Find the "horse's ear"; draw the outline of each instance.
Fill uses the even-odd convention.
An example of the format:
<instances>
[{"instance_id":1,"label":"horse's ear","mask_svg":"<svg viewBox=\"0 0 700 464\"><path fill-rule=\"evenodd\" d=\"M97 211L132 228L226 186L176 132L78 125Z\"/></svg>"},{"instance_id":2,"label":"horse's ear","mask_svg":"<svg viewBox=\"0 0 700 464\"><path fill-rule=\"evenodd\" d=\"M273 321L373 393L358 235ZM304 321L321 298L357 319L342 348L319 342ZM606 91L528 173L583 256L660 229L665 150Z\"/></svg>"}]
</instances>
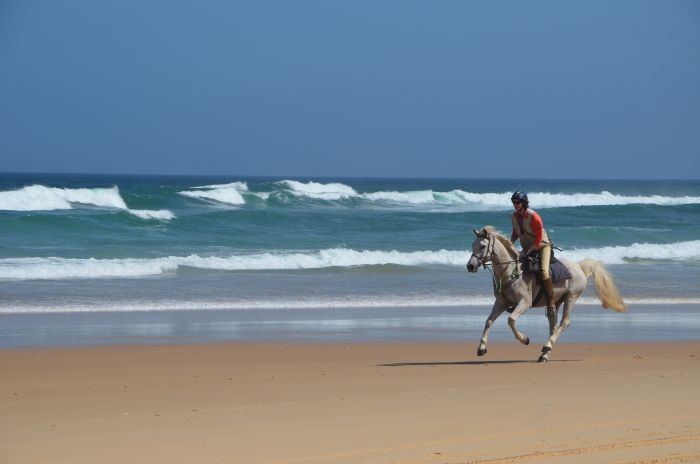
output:
<instances>
[{"instance_id":1,"label":"horse's ear","mask_svg":"<svg viewBox=\"0 0 700 464\"><path fill-rule=\"evenodd\" d=\"M486 229L482 229L480 230L474 229L474 232L477 237L479 237L484 238L488 236Z\"/></svg>"},{"instance_id":2,"label":"horse's ear","mask_svg":"<svg viewBox=\"0 0 700 464\"><path fill-rule=\"evenodd\" d=\"M477 229L473 229L474 234L478 237L479 235L479 231Z\"/></svg>"}]
</instances>

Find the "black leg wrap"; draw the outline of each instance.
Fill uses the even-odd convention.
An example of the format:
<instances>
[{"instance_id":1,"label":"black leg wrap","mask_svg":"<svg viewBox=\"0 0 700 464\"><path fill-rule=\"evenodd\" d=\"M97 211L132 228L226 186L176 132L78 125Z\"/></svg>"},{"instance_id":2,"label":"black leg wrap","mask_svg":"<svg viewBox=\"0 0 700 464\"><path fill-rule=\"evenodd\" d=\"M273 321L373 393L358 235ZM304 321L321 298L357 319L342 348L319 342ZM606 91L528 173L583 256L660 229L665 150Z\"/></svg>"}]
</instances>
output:
<instances>
[{"instance_id":1,"label":"black leg wrap","mask_svg":"<svg viewBox=\"0 0 700 464\"><path fill-rule=\"evenodd\" d=\"M548 353L552 351L552 348L550 347L544 346L542 349L542 353Z\"/></svg>"}]
</instances>

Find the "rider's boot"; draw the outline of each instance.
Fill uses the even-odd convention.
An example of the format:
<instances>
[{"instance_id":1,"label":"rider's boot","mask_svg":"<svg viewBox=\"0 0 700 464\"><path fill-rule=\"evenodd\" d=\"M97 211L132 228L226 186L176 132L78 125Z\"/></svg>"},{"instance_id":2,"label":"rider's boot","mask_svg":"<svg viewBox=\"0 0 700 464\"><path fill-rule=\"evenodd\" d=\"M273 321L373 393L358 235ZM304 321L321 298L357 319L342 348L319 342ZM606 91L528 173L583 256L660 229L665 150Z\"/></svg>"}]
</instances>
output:
<instances>
[{"instance_id":1,"label":"rider's boot","mask_svg":"<svg viewBox=\"0 0 700 464\"><path fill-rule=\"evenodd\" d=\"M542 282L545 291L546 297L547 306L546 313L549 323L550 332L550 336L552 335L556 326L557 322L557 316L555 303L553 295L553 283L551 277Z\"/></svg>"}]
</instances>

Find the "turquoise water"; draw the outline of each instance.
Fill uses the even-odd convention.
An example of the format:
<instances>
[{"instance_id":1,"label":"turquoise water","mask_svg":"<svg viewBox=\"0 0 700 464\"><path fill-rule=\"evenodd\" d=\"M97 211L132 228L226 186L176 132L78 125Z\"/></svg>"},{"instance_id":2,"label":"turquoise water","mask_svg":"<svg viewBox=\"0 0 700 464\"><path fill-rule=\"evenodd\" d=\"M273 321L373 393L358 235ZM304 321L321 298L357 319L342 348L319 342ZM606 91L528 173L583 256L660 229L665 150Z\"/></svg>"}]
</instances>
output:
<instances>
[{"instance_id":1,"label":"turquoise water","mask_svg":"<svg viewBox=\"0 0 700 464\"><path fill-rule=\"evenodd\" d=\"M700 303L700 181L520 181L436 179L342 179L56 175L1 174L0 179L0 295L0 313L105 312L171 310L441 307L446 308L480 307L492 301L489 273L470 274L464 270L473 236L472 229L489 223L509 234L510 192L517 189L529 192L532 206L540 212L553 241L564 250L560 254L574 259L593 258L603 261L617 277L624 296L632 305ZM594 293L589 290L581 304L596 304Z\"/></svg>"}]
</instances>

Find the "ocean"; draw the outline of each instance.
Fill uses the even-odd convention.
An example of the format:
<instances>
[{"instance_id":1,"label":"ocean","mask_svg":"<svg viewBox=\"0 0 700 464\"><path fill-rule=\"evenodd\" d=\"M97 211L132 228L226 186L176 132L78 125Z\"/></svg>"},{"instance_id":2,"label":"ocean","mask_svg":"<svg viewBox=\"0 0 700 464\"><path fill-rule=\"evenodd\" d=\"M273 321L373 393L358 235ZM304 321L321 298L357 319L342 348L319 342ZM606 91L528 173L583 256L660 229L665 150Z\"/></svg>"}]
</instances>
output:
<instances>
[{"instance_id":1,"label":"ocean","mask_svg":"<svg viewBox=\"0 0 700 464\"><path fill-rule=\"evenodd\" d=\"M143 342L186 336L222 339L242 339L265 333L265 322L275 319L296 339L338 333L338 320L346 322L344 333L368 334L357 321L375 317L390 327L409 327L421 311L427 311L451 330L461 316L477 317L481 327L493 299L489 272L466 273L474 229L488 224L510 234L511 191L527 190L532 207L540 213L558 254L575 260L591 258L603 261L614 275L630 310L627 317L602 310L591 287L580 301L581 311L604 318L629 317L634 325L635 315L655 313L639 323L648 328L661 313L679 314L678 326L689 328L683 336L697 339L700 317L694 309L700 304L700 181L608 180L526 180L218 177L25 174L0 174L0 345L95 343L127 337L141 322L155 328L165 318L176 318L190 329L167 323L159 330L135 331ZM101 326L124 327L117 333L80 331L81 324L95 325L95 317L105 318ZM191 328L199 319L218 322L202 333ZM296 316L313 324L314 331L299 332ZM423 339L439 332L426 323ZM49 329L62 326L60 321L74 321L62 332ZM313 321L330 321L327 332ZM273 337L285 338L280 328ZM663 336L673 338L674 329Z\"/></svg>"}]
</instances>

